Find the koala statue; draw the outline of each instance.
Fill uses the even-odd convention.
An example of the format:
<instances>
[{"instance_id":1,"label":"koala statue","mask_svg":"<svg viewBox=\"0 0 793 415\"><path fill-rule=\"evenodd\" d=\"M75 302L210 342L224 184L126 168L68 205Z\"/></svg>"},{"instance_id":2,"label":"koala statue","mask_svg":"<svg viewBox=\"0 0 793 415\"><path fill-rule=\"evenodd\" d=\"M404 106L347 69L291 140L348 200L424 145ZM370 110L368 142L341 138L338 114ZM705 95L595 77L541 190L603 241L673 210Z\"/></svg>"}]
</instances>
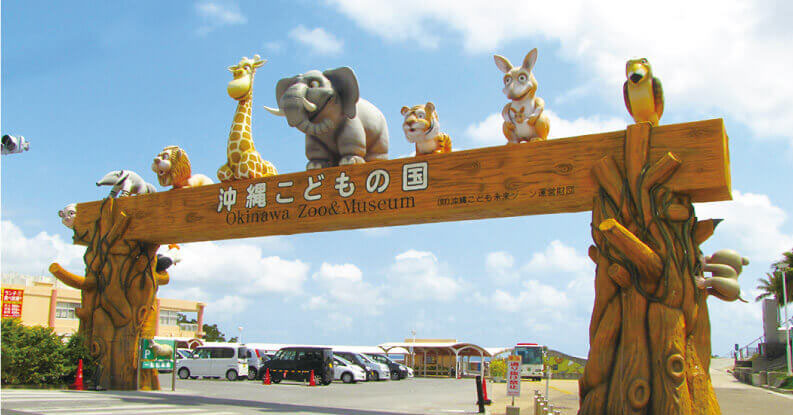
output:
<instances>
[{"instance_id":1,"label":"koala statue","mask_svg":"<svg viewBox=\"0 0 793 415\"><path fill-rule=\"evenodd\" d=\"M76 203L71 203L58 212L59 217L60 217L63 224L68 228L73 229L74 224L74 220L76 216Z\"/></svg>"},{"instance_id":2,"label":"koala statue","mask_svg":"<svg viewBox=\"0 0 793 415\"><path fill-rule=\"evenodd\" d=\"M707 278L702 275L698 277L696 283L699 288L706 290L708 294L713 295L722 300L730 302L737 300L748 302L740 297L740 286L737 281L738 277L742 271L742 267L749 264L749 260L733 250L725 249L716 252L710 256L704 257L703 262L703 272L710 272L712 276Z\"/></svg>"}]
</instances>

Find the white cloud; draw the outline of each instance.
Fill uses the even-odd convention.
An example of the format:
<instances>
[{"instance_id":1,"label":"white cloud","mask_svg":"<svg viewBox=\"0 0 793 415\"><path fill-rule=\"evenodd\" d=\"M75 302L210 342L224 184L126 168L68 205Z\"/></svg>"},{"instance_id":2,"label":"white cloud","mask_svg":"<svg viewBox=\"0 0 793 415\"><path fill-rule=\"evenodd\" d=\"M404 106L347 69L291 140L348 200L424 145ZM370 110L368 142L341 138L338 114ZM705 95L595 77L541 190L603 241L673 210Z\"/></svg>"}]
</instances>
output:
<instances>
[{"instance_id":1,"label":"white cloud","mask_svg":"<svg viewBox=\"0 0 793 415\"><path fill-rule=\"evenodd\" d=\"M548 115L550 122L550 128L549 139L570 137L625 129L628 124L625 120L613 117L603 118L597 115L569 120L560 117L552 111L547 109L543 111ZM502 130L503 119L500 113L494 113L487 116L483 121L469 125L464 133L477 144L490 146L506 144L506 139L503 135Z\"/></svg>"},{"instance_id":2,"label":"white cloud","mask_svg":"<svg viewBox=\"0 0 793 415\"><path fill-rule=\"evenodd\" d=\"M226 295L218 299L210 302L207 306L207 313L212 321L223 322L235 321L231 318L246 310L251 303L251 300L237 295Z\"/></svg>"},{"instance_id":3,"label":"white cloud","mask_svg":"<svg viewBox=\"0 0 793 415\"><path fill-rule=\"evenodd\" d=\"M412 249L397 255L387 274L389 287L390 285L394 299L450 301L462 290L461 282L449 276L445 266L441 264L433 253L424 251L417 251Z\"/></svg>"},{"instance_id":4,"label":"white cloud","mask_svg":"<svg viewBox=\"0 0 793 415\"><path fill-rule=\"evenodd\" d=\"M588 117L578 118L571 121L561 118L551 110L545 110L549 117L550 125L549 139L558 138L564 138L611 131L624 130L628 123L623 119L611 117L602 119L596 115Z\"/></svg>"},{"instance_id":5,"label":"white cloud","mask_svg":"<svg viewBox=\"0 0 793 415\"><path fill-rule=\"evenodd\" d=\"M312 275L312 279L317 282L317 286L323 295L312 297L303 308L314 309L328 308L339 311L346 310L352 313L366 312L368 314L380 314L382 306L386 303L381 288L374 286L363 280L363 273L355 264L335 264L323 263L318 271Z\"/></svg>"},{"instance_id":6,"label":"white cloud","mask_svg":"<svg viewBox=\"0 0 793 415\"><path fill-rule=\"evenodd\" d=\"M312 52L322 55L337 55L341 53L343 48L343 42L320 27L309 29L302 25L299 25L289 32L289 36L293 39L309 47Z\"/></svg>"},{"instance_id":7,"label":"white cloud","mask_svg":"<svg viewBox=\"0 0 793 415\"><path fill-rule=\"evenodd\" d=\"M30 238L24 235L20 228L9 221L4 220L1 224L1 231L2 273L16 273L32 275L49 275L48 268L51 263L56 262L67 269L78 274L84 274L85 265L82 258L86 248L82 246L74 245L70 242L66 242L58 235L51 235L45 232L41 232Z\"/></svg>"},{"instance_id":8,"label":"white cloud","mask_svg":"<svg viewBox=\"0 0 793 415\"><path fill-rule=\"evenodd\" d=\"M503 135L502 128L503 119L500 113L494 113L489 115L486 119L478 123L470 125L466 128L465 134L472 139L475 143L488 146L506 144L506 139Z\"/></svg>"},{"instance_id":9,"label":"white cloud","mask_svg":"<svg viewBox=\"0 0 793 415\"><path fill-rule=\"evenodd\" d=\"M198 28L198 33L204 35L222 26L242 24L247 23L247 18L241 12L237 4L230 1L208 1L200 1L195 4L195 11L202 19L204 24Z\"/></svg>"},{"instance_id":10,"label":"white cloud","mask_svg":"<svg viewBox=\"0 0 793 415\"><path fill-rule=\"evenodd\" d=\"M320 309L327 307L328 303L325 297L318 296L314 296L309 299L308 303L304 304L304 308L311 310L315 310Z\"/></svg>"},{"instance_id":11,"label":"white cloud","mask_svg":"<svg viewBox=\"0 0 793 415\"><path fill-rule=\"evenodd\" d=\"M439 47L440 41L435 32L447 30L459 34L464 48L471 53L490 53L515 40L558 43L561 57L578 65L587 72L588 84L595 80L600 87L592 89L610 102L621 99L625 60L639 53L651 60L655 73L663 82L668 110L674 108L712 113L714 109L746 124L758 135L777 135L793 140L793 84L780 81L785 68L793 67L793 54L782 52L789 50L788 42L793 36L793 26L787 24L787 16L793 15L793 4L779 0L769 4L761 1L725 3L717 0L695 2L676 0L659 3L648 2L626 6L620 2L593 3L582 0L537 3L526 7L515 7L514 3L449 0L432 1L407 0L396 3L387 1L333 0L338 9L364 29L391 41L411 42L428 48ZM538 67L544 67L541 50Z\"/></svg>"},{"instance_id":12,"label":"white cloud","mask_svg":"<svg viewBox=\"0 0 793 415\"><path fill-rule=\"evenodd\" d=\"M594 300L594 267L580 251L555 239L542 250L532 253L521 251L514 253L501 252L488 254L485 259L485 269L497 269L501 272L517 275L517 280L488 291L475 292L471 297L474 303L498 312L499 320L505 322L499 330L513 333L513 337L527 341L539 341L554 348L584 354L588 338L587 329ZM522 258L529 259L524 264L517 264Z\"/></svg>"},{"instance_id":13,"label":"white cloud","mask_svg":"<svg viewBox=\"0 0 793 415\"><path fill-rule=\"evenodd\" d=\"M499 272L516 275L520 283L498 288L489 294L475 293L473 297L476 302L507 313L520 313L521 321L532 333L543 332L549 335L552 328L557 332L576 333L582 343L586 341L586 332L581 330L589 319L594 298L594 266L586 256L560 241L554 240L543 251L533 253L528 262L521 266L517 266L511 254L502 252L488 254L485 260L486 269L497 269Z\"/></svg>"},{"instance_id":14,"label":"white cloud","mask_svg":"<svg viewBox=\"0 0 793 415\"><path fill-rule=\"evenodd\" d=\"M335 312L328 314L329 324L323 324L322 327L326 328L329 332L333 332L342 329L348 329L352 327L353 321L352 317L346 314Z\"/></svg>"},{"instance_id":15,"label":"white cloud","mask_svg":"<svg viewBox=\"0 0 793 415\"><path fill-rule=\"evenodd\" d=\"M757 338L762 332L762 303L753 302L759 292L756 287L760 278L764 278L772 262L779 260L783 251L793 249L793 234L785 232L783 226L787 224L788 214L774 203L769 196L762 194L745 193L738 190L733 190L733 201L696 204L696 214L699 219L717 218L725 219L717 228L713 236L700 247L706 255L718 250L727 248L734 249L750 260L750 264L744 268L739 280L742 290L742 296L750 303L732 302L724 302L714 297L709 297L709 313L711 320L713 349L715 354L728 355L732 350L732 344L737 343L743 346Z\"/></svg>"},{"instance_id":16,"label":"white cloud","mask_svg":"<svg viewBox=\"0 0 793 415\"><path fill-rule=\"evenodd\" d=\"M323 263L320 268L319 272L313 275L313 279L325 281L332 283L341 280L353 282L361 281L362 277L362 273L360 269L353 264L349 264L335 265L327 263Z\"/></svg>"},{"instance_id":17,"label":"white cloud","mask_svg":"<svg viewBox=\"0 0 793 415\"><path fill-rule=\"evenodd\" d=\"M424 251L418 251L411 249L397 255L395 258L398 261L410 260L414 259L418 260L423 259L430 259L437 262L437 258L432 252Z\"/></svg>"},{"instance_id":18,"label":"white cloud","mask_svg":"<svg viewBox=\"0 0 793 415\"><path fill-rule=\"evenodd\" d=\"M491 252L486 256L485 267L489 277L493 281L499 283L507 283L516 281L518 278L518 274L514 269L515 260L513 256L506 252L500 251L498 252Z\"/></svg>"},{"instance_id":19,"label":"white cloud","mask_svg":"<svg viewBox=\"0 0 793 415\"><path fill-rule=\"evenodd\" d=\"M195 286L182 288L182 287L177 288L173 285L169 284L164 286L160 286L158 292L157 296L161 298L178 299L182 299L194 301L207 302L210 296L205 290L200 287Z\"/></svg>"},{"instance_id":20,"label":"white cloud","mask_svg":"<svg viewBox=\"0 0 793 415\"><path fill-rule=\"evenodd\" d=\"M382 227L378 227L374 228L370 228L358 229L357 231L362 233L367 236L372 237L381 237L390 235L392 232L390 228Z\"/></svg>"},{"instance_id":21,"label":"white cloud","mask_svg":"<svg viewBox=\"0 0 793 415\"><path fill-rule=\"evenodd\" d=\"M700 219L717 218L726 220L717 226L716 235L719 241L730 241L733 245L714 248L733 248L754 262L770 262L778 260L783 252L793 248L793 235L783 232L782 227L788 218L786 212L779 207L773 204L768 196L763 194L743 193L737 190L733 190L733 201L696 204L696 214Z\"/></svg>"},{"instance_id":22,"label":"white cloud","mask_svg":"<svg viewBox=\"0 0 793 415\"><path fill-rule=\"evenodd\" d=\"M513 256L503 251L493 252L488 254L486 258L486 268L489 270L502 270L506 268L510 268L514 265L515 261Z\"/></svg>"},{"instance_id":23,"label":"white cloud","mask_svg":"<svg viewBox=\"0 0 793 415\"><path fill-rule=\"evenodd\" d=\"M500 289L495 290L491 297L492 304L497 310L512 312L538 310L538 314L549 310L558 310L562 308L569 308L571 301L566 293L552 286L544 284L536 280L527 280L522 285L523 289L514 294L508 292Z\"/></svg>"},{"instance_id":24,"label":"white cloud","mask_svg":"<svg viewBox=\"0 0 793 415\"><path fill-rule=\"evenodd\" d=\"M522 267L522 270L531 274L538 274L556 272L563 272L578 275L585 274L590 275L594 275L594 265L586 255L578 254L574 248L566 245L562 242L558 240L553 240L543 252L535 252L528 263Z\"/></svg>"},{"instance_id":25,"label":"white cloud","mask_svg":"<svg viewBox=\"0 0 793 415\"><path fill-rule=\"evenodd\" d=\"M309 265L299 260L288 260L275 256L264 256L261 248L250 244L201 242L181 245L182 262L169 269L171 281L177 283L189 281L194 284L225 289L245 295L252 295L267 292L289 294L302 293L302 285L308 275Z\"/></svg>"},{"instance_id":26,"label":"white cloud","mask_svg":"<svg viewBox=\"0 0 793 415\"><path fill-rule=\"evenodd\" d=\"M273 53L277 53L281 51L283 47L282 43L277 41L266 41L268 42L264 42L263 47L269 51Z\"/></svg>"}]
</instances>

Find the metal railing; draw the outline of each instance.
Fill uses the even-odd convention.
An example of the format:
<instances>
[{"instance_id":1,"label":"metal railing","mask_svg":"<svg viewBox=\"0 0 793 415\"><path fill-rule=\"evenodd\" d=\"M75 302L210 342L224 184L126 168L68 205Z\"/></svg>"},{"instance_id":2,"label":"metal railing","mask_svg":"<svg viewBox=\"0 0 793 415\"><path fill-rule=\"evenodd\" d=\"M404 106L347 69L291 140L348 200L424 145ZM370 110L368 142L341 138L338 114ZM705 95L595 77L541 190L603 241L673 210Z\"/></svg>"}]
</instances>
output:
<instances>
[{"instance_id":1,"label":"metal railing","mask_svg":"<svg viewBox=\"0 0 793 415\"><path fill-rule=\"evenodd\" d=\"M756 356L760 354L760 344L764 342L764 336L761 336L744 346L740 348L734 352L734 356L736 360L747 360L751 359Z\"/></svg>"}]
</instances>

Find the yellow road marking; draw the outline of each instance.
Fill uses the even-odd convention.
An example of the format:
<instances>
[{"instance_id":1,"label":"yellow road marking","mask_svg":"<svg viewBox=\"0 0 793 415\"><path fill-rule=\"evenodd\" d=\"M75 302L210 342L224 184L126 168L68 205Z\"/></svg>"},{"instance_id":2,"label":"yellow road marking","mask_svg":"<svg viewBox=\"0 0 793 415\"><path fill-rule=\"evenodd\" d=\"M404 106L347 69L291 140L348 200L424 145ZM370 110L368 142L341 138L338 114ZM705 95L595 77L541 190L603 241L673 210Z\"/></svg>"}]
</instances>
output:
<instances>
[{"instance_id":1,"label":"yellow road marking","mask_svg":"<svg viewBox=\"0 0 793 415\"><path fill-rule=\"evenodd\" d=\"M552 386L549 385L550 388L563 393L566 394L572 394L574 393L564 390L560 389L556 387Z\"/></svg>"}]
</instances>

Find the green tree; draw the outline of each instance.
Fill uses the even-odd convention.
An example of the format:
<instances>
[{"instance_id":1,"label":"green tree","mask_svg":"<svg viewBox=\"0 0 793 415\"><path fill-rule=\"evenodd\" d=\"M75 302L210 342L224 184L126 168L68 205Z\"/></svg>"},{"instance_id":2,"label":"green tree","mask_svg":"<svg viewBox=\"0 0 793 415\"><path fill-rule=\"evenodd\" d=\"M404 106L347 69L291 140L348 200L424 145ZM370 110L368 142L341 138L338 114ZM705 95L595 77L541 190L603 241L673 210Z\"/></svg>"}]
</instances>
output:
<instances>
[{"instance_id":1,"label":"green tree","mask_svg":"<svg viewBox=\"0 0 793 415\"><path fill-rule=\"evenodd\" d=\"M489 368L491 377L499 377L504 378L506 375L506 361L503 359L493 359L490 363Z\"/></svg>"},{"instance_id":2,"label":"green tree","mask_svg":"<svg viewBox=\"0 0 793 415\"><path fill-rule=\"evenodd\" d=\"M40 385L60 383L68 370L65 353L65 347L62 341L62 337L54 333L53 329L40 326L26 327L17 319L2 319L2 353L1 370L2 384L7 385Z\"/></svg>"},{"instance_id":3,"label":"green tree","mask_svg":"<svg viewBox=\"0 0 793 415\"><path fill-rule=\"evenodd\" d=\"M783 258L779 261L772 264L770 272L766 274L767 278L760 279L757 288L763 292L756 297L756 301L767 298L772 298L776 299L780 307L784 304L793 301L793 249L783 253ZM787 301L783 301L784 292L783 287L783 276L786 281L787 287Z\"/></svg>"},{"instance_id":4,"label":"green tree","mask_svg":"<svg viewBox=\"0 0 793 415\"><path fill-rule=\"evenodd\" d=\"M65 366L65 374L63 378L64 383L69 384L74 382L80 358L83 360L83 381L87 383L93 379L93 375L96 369L96 363L91 356L87 346L85 343L85 338L81 334L77 333L70 337L64 348Z\"/></svg>"},{"instance_id":5,"label":"green tree","mask_svg":"<svg viewBox=\"0 0 793 415\"><path fill-rule=\"evenodd\" d=\"M217 325L218 324L207 325L209 324L203 324L202 331L204 334L204 341L209 342L237 342L239 337L232 337L227 340L225 334L221 332ZM185 315L181 313L177 313L177 323L191 323L195 324L197 322L196 319L188 319Z\"/></svg>"}]
</instances>

